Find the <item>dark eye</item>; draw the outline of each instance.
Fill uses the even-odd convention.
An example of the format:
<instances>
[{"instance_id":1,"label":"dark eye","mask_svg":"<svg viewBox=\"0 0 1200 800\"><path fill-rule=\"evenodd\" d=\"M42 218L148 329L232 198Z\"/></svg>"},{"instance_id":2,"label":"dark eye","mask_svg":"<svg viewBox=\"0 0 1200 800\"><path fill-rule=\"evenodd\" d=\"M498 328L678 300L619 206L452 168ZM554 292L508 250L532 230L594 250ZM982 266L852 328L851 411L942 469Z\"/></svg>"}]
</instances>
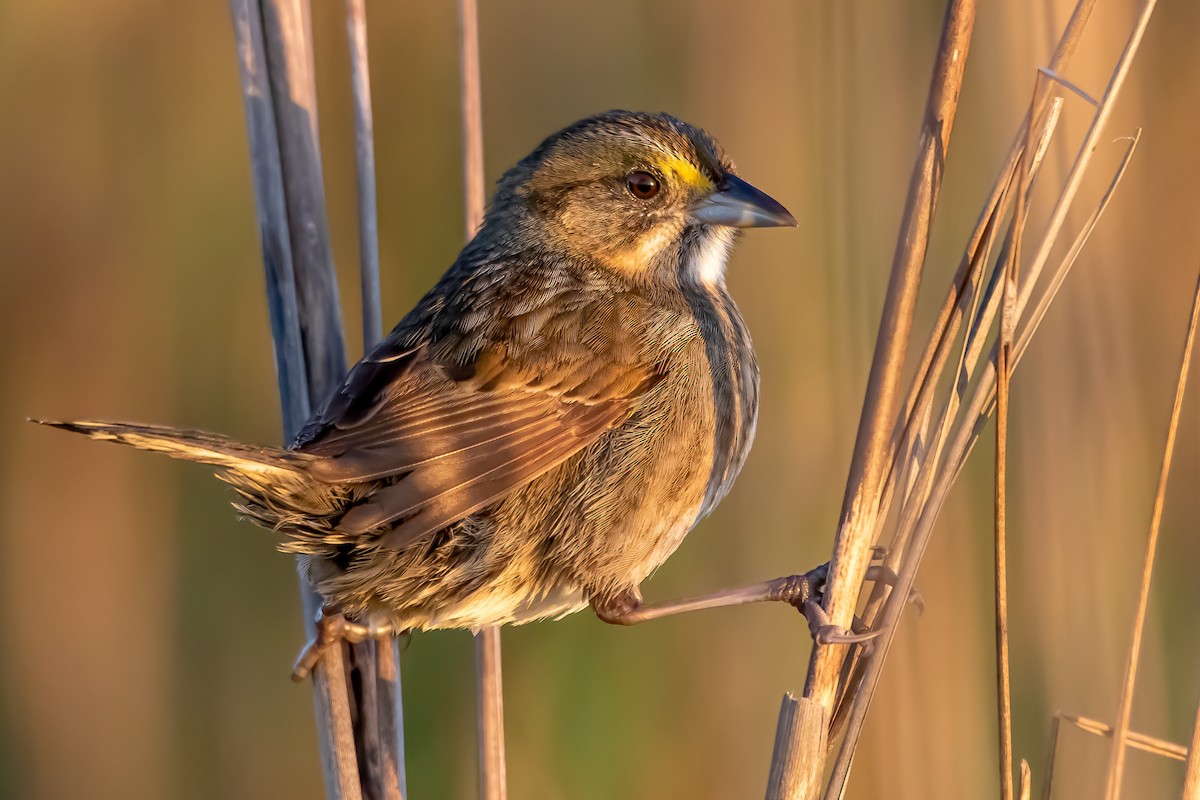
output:
<instances>
[{"instance_id":1,"label":"dark eye","mask_svg":"<svg viewBox=\"0 0 1200 800\"><path fill-rule=\"evenodd\" d=\"M638 199L647 200L656 196L660 190L659 180L653 174L643 171L633 171L626 177L626 185L630 193Z\"/></svg>"}]
</instances>

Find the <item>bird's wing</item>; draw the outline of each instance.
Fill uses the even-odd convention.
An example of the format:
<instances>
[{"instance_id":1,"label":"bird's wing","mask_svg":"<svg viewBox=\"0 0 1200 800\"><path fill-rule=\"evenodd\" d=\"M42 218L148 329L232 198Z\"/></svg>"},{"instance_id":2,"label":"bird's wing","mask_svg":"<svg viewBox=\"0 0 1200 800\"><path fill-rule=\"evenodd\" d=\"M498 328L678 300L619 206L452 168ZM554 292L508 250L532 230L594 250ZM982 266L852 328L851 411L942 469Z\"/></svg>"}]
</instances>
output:
<instances>
[{"instance_id":1,"label":"bird's wing","mask_svg":"<svg viewBox=\"0 0 1200 800\"><path fill-rule=\"evenodd\" d=\"M321 457L310 469L314 475L333 484L379 480L385 484L365 502L350 509L336 526L345 533L364 534L390 526L381 543L396 549L474 513L571 457L630 416L635 400L661 379L658 367L639 358L617 318L621 303L611 297L586 303L556 303L553 310L535 309L537 320L510 317L484 331L454 331L407 346L401 337L386 341L352 371L343 387L301 438L297 450Z\"/></svg>"}]
</instances>

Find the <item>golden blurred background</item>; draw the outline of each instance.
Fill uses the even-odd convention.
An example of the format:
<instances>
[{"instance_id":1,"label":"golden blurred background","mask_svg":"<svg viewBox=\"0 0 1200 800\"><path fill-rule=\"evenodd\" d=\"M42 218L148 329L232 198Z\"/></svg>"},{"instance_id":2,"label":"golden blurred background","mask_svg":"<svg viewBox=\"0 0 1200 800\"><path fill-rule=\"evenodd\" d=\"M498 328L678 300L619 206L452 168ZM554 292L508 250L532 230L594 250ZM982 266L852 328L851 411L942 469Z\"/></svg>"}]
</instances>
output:
<instances>
[{"instance_id":1,"label":"golden blurred background","mask_svg":"<svg viewBox=\"0 0 1200 800\"><path fill-rule=\"evenodd\" d=\"M233 520L227 491L204 469L25 425L26 415L130 419L220 430L253 441L278 442L280 427L240 92L226 3L10 1L0 5L0 470L0 796L16 798L321 798L311 692L286 680L303 637L294 567L266 533ZM670 111L715 133L749 179L784 202L801 221L799 231L751 232L732 260L728 279L755 336L764 375L759 441L733 494L645 588L657 600L805 570L828 558L944 3L802 0L567 3L512 0L481 3L484 120L489 181L563 124L611 106ZM1015 379L1010 457L1012 637L1016 751L1042 780L1051 714L1058 709L1111 721L1116 709L1148 520L1200 244L1200 2L1162 0L1084 195L1097 198L1121 149L1108 141L1145 127L1131 170ZM632 629L609 628L588 615L505 632L510 790L514 798L761 797L781 693L801 689L810 645L802 619L787 607L751 607L692 615ZM990 444L981 444L948 505L919 579L929 610L906 620L888 665L851 781L850 798L963 798L996 794L992 643ZM445 0L370 4L385 320L396 321L455 257L463 230L454 4ZM1071 3L1013 0L981 4L915 336L921 339ZM1136 730L1186 744L1200 695L1200 385L1191 387L1170 488L1133 723ZM403 651L409 789L416 800L475 796L471 638L465 632L415 635ZM314 4L322 136L332 229L352 358L359 354L352 126L342 3ZM1136 3L1102 1L1069 76L1097 97L1128 31ZM1056 797L1096 797L1109 743L1066 730L1056 770ZM1177 797L1183 766L1131 751L1126 798ZM1059 186L1089 114L1083 100L1067 99L1064 145L1054 151L1043 180Z\"/></svg>"}]
</instances>

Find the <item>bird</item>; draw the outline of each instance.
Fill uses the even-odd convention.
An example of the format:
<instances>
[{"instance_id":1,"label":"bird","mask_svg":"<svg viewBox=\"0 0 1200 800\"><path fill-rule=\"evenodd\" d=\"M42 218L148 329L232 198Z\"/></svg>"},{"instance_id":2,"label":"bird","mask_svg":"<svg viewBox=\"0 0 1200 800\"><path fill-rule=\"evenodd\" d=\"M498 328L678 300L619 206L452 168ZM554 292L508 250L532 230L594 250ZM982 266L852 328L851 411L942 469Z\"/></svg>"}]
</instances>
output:
<instances>
[{"instance_id":1,"label":"bird","mask_svg":"<svg viewBox=\"0 0 1200 800\"><path fill-rule=\"evenodd\" d=\"M279 550L297 555L330 615L346 621L338 635L494 626L561 617L590 607L601 620L618 623L641 605L640 586L730 490L748 455L757 424L760 375L751 337L725 282L726 259L743 228L797 225L784 206L739 177L724 150L709 133L665 113L609 111L579 121L550 136L502 176L480 227L445 274L380 343L368 352L286 448L249 445L218 434L131 423L38 421L89 436L214 466L236 494L235 506L244 518L280 533Z\"/></svg>"}]
</instances>

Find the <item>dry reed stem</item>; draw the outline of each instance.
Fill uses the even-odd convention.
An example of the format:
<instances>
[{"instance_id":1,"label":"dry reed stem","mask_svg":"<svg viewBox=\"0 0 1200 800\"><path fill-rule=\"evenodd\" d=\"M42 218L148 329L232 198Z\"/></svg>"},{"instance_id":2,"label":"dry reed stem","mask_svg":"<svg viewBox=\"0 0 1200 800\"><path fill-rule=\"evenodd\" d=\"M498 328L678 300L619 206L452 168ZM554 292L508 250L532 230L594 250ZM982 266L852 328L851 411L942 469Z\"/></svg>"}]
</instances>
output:
<instances>
[{"instance_id":1,"label":"dry reed stem","mask_svg":"<svg viewBox=\"0 0 1200 800\"><path fill-rule=\"evenodd\" d=\"M1200 313L1200 278L1198 278L1187 330L1157 487L1151 517L1136 608L1135 617L1109 759L1105 797L1114 800L1120 797L1125 753L1125 742L1128 732L1150 590L1167 485L1171 469L1178 428Z\"/></svg>"},{"instance_id":2,"label":"dry reed stem","mask_svg":"<svg viewBox=\"0 0 1200 800\"><path fill-rule=\"evenodd\" d=\"M383 337L374 146L365 0L346 0L347 28L354 105L356 169L358 197L362 339L364 353ZM407 795L404 758L403 703L397 639L366 642L355 651L366 657L355 665L362 671L361 691L362 769L378 800L401 800Z\"/></svg>"},{"instance_id":3,"label":"dry reed stem","mask_svg":"<svg viewBox=\"0 0 1200 800\"><path fill-rule=\"evenodd\" d=\"M1052 718L1048 752L1045 765L1045 776L1042 789L1042 800L1050 800L1053 787L1053 780L1057 751L1058 741L1061 728L1062 714L1056 713Z\"/></svg>"},{"instance_id":4,"label":"dry reed stem","mask_svg":"<svg viewBox=\"0 0 1200 800\"><path fill-rule=\"evenodd\" d=\"M1181 745L1144 734L1131 731L1127 733L1127 745L1148 753L1181 761L1185 760L1188 750ZM1056 720L1064 720L1085 732L1105 738L1111 738L1114 730L1112 726L1084 716L1066 714L1061 712L1056 715Z\"/></svg>"},{"instance_id":5,"label":"dry reed stem","mask_svg":"<svg viewBox=\"0 0 1200 800\"><path fill-rule=\"evenodd\" d=\"M250 0L230 0L247 122L257 216L260 223L268 302L286 440L290 441L310 414L314 392L328 390L322 382L343 353L336 289L322 297L332 281L318 159L315 169L315 99L307 38L309 31L307 10L295 2L261 3ZM343 650L335 647L313 675L314 699L327 796L333 800L357 800L362 797ZM307 628L311 633L319 600L310 586L301 582ZM316 241L298 241L296 227L312 220Z\"/></svg>"},{"instance_id":6,"label":"dry reed stem","mask_svg":"<svg viewBox=\"0 0 1200 800\"><path fill-rule=\"evenodd\" d=\"M1200 706L1198 706L1196 720L1186 756L1186 768L1184 786L1181 796L1183 800L1200 800Z\"/></svg>"},{"instance_id":7,"label":"dry reed stem","mask_svg":"<svg viewBox=\"0 0 1200 800\"><path fill-rule=\"evenodd\" d=\"M475 636L476 654L478 756L479 769L480 797L484 800L504 800L507 796L507 778L503 710L503 686L500 627L490 627L482 630Z\"/></svg>"},{"instance_id":8,"label":"dry reed stem","mask_svg":"<svg viewBox=\"0 0 1200 800\"><path fill-rule=\"evenodd\" d=\"M1004 800L1013 800L1012 774L1013 762L1012 750L1011 691L1008 628L1006 492L1007 485L1006 474L1010 367L1012 343L1011 332L1006 341L1002 340L997 356L997 411L994 494L994 580L996 659L998 742L1000 797Z\"/></svg>"},{"instance_id":9,"label":"dry reed stem","mask_svg":"<svg viewBox=\"0 0 1200 800\"><path fill-rule=\"evenodd\" d=\"M465 214L466 236L468 240L473 237L483 221L485 203L484 192L482 122L477 0L458 0L461 105L462 113ZM475 637L476 658L478 755L480 796L484 800L503 800L507 796L504 728L501 635L499 626L482 629Z\"/></svg>"},{"instance_id":10,"label":"dry reed stem","mask_svg":"<svg viewBox=\"0 0 1200 800\"><path fill-rule=\"evenodd\" d=\"M893 468L888 480L880 510L881 518L887 515L897 485L895 464L901 459L905 475L899 482L904 494L901 507L901 520L912 505L909 501L913 491L919 489L918 480L931 480L924 472L916 469L929 451L928 436L932 405L932 391L951 351L948 346L935 348L931 346L913 384L915 390L920 384L920 392L911 394L909 409L904 414L909 417L909 426L901 430L899 424L894 432L892 456ZM945 312L935 325L935 335L944 337L941 341L950 342L956 337L964 317L964 303L970 303L971 309L964 318L970 320L976 316L980 294L979 285L993 245L999 213L1006 205L1005 201L1014 173L1010 170L1001 193L993 196L990 211L971 240L974 253L969 253L953 283ZM840 736L847 720L849 701L856 697L862 677L862 650L856 648L844 662L841 695L831 726L830 741ZM874 585L861 616L867 626L873 624L890 590L884 583ZM884 563L889 568L895 570L904 551L908 527L899 525L886 552ZM938 432L938 442L944 441L949 428L944 422ZM956 375L962 373L965 348L961 351ZM913 420L920 421L917 435L910 433Z\"/></svg>"},{"instance_id":11,"label":"dry reed stem","mask_svg":"<svg viewBox=\"0 0 1200 800\"><path fill-rule=\"evenodd\" d=\"M1022 758L1020 769L1019 800L1030 800L1032 787L1032 775L1030 767L1027 761Z\"/></svg>"},{"instance_id":12,"label":"dry reed stem","mask_svg":"<svg viewBox=\"0 0 1200 800\"><path fill-rule=\"evenodd\" d=\"M782 700L765 800L811 800L817 797L820 790L820 773L815 773L808 768L810 760L823 758L826 748L826 739L828 728L828 714L824 708L814 701L787 693Z\"/></svg>"},{"instance_id":13,"label":"dry reed stem","mask_svg":"<svg viewBox=\"0 0 1200 800\"><path fill-rule=\"evenodd\" d=\"M956 337L961 319L960 305L968 285L963 282L969 268L974 269L976 264L986 263L986 256L979 262L980 243L1007 213L1010 200L1008 187L1029 136L1030 127L1045 113L1048 100L1043 94L1043 100L1028 111L1017 130L1008 154L969 241L966 253L943 304L907 399L904 411L894 429L889 461L895 463L895 454L905 440L915 440L910 431L912 420L923 416L919 411L921 400L928 401L940 375L949 348ZM1050 61L1050 69L1057 72L1067 69L1098 0L1079 0L1067 22ZM1055 100L1046 123L1042 125L1037 156L1032 161L1031 173L1036 174L1057 122L1061 101ZM894 473L893 469L880 512L880 520L886 518Z\"/></svg>"},{"instance_id":14,"label":"dry reed stem","mask_svg":"<svg viewBox=\"0 0 1200 800\"><path fill-rule=\"evenodd\" d=\"M907 466L922 461L916 450L927 438L933 394L963 320L964 302L971 302L972 308L965 320L976 320L981 274L987 263L1000 221L1007 213L1011 199L1011 184L1033 123L1046 115L1045 123L1036 126L1041 132L1030 170L1031 176L1037 174L1059 118L1061 98L1048 102L1044 95L1042 101L1030 109L1018 129L1005 162L984 206L956 275L952 280L912 383L904 408L895 425L887 460L890 466L878 514L880 528L887 518L897 483L896 463L900 463L909 478L900 482L904 489L902 508L909 505L909 495L915 484L914 474ZM1051 59L1051 65L1058 69L1066 69L1097 0L1081 0L1074 9ZM861 680L858 651L854 651L846 661L843 672L843 693L833 720L830 741L836 740L846 722L846 699L853 697ZM907 527L900 525L889 547L884 561L889 568L896 569L905 547ZM874 621L889 589L877 583L861 616L868 625ZM938 452L947 435L950 420L946 419L939 434L939 443L932 451ZM965 343L955 374L962 374L966 352ZM848 762L841 758L843 770L848 770ZM919 421L919 429L914 433L914 421Z\"/></svg>"},{"instance_id":15,"label":"dry reed stem","mask_svg":"<svg viewBox=\"0 0 1200 800\"><path fill-rule=\"evenodd\" d=\"M911 542L904 555L899 582L891 595L906 598L911 588L916 569L927 545L930 532L951 485L978 435L979 427L990 411L990 404L994 398L995 364L993 358L987 361L969 402L959 416L948 450L943 442L937 443L921 468L926 470L932 461L941 461L938 473L924 497L917 498ZM1143 9L1112 75L1103 100L1095 115L1054 212L1045 238L1017 301L1015 317L1020 319L1052 244L1060 229L1067 209L1075 196L1121 88L1153 7L1149 2ZM856 690L848 711L847 730L832 771L826 797L838 797L845 785L857 740L903 605L893 597L884 607L881 637L874 642L874 657L867 662L861 679L850 683ZM984 336L994 318L997 299L992 296L973 326L967 361L972 372L979 359ZM1056 55L1069 54L1073 44L1064 50L1064 43L1078 38L1093 3L1081 2L1076 8ZM964 391L969 374L952 383L952 393L947 409L957 393ZM1110 193L1124 172L1124 164L1109 189ZM908 428L909 419L897 424ZM1092 217L1098 219L1102 206ZM1064 261L1068 269L1072 256Z\"/></svg>"},{"instance_id":16,"label":"dry reed stem","mask_svg":"<svg viewBox=\"0 0 1200 800\"><path fill-rule=\"evenodd\" d=\"M340 311L327 224L318 136L310 9L306 0L231 0L248 126L257 210L262 233L272 334L275 344L286 440L290 441L315 408L341 379L346 369ZM385 800L402 798L403 771L399 676L394 644L367 643L330 649L313 674L318 730L320 734L327 796L339 800L356 800L364 795ZM364 346L379 338L380 322L373 166L363 8L358 0L348 0L356 108L357 158L362 226ZM311 586L303 586L306 626L311 636L320 601ZM357 695L351 688L350 669L358 669Z\"/></svg>"},{"instance_id":17,"label":"dry reed stem","mask_svg":"<svg viewBox=\"0 0 1200 800\"><path fill-rule=\"evenodd\" d=\"M954 435L942 459L944 463L921 506L910 535L910 550L906 554L894 593L903 598L910 591L917 566L923 556L934 523L950 489L978 437L980 428L991 412L991 404L994 400L994 360L990 359L958 421ZM851 704L845 737L830 780L844 782L853 755L852 746L857 741L887 653L895 632L902 604L889 602L884 605L883 621L879 625L883 632L875 642L874 656L867 663L857 692ZM1067 269L1088 237L1124 174L1133 150L1130 146L1100 205L1092 213L1088 227L1081 232L1059 271ZM1019 347L1015 367L1022 351ZM1023 304L1018 301L1018 313Z\"/></svg>"},{"instance_id":18,"label":"dry reed stem","mask_svg":"<svg viewBox=\"0 0 1200 800\"><path fill-rule=\"evenodd\" d=\"M483 219L485 203L480 73L477 0L458 0L461 109L463 138L465 223L467 240L474 236Z\"/></svg>"},{"instance_id":19,"label":"dry reed stem","mask_svg":"<svg viewBox=\"0 0 1200 800\"><path fill-rule=\"evenodd\" d=\"M1012 800L1014 795L1013 778L1011 673L1010 666L1008 623L1007 531L1007 458L1009 398L1015 326L1014 316L1020 261L1022 234L1026 218L1027 192L1021 191L1017 195L1012 227L1013 237L1004 269L1000 327L996 353L996 436L994 493L994 575L996 656L999 779L1001 800ZM1018 162L1017 175L1021 176L1021 185L1027 185L1031 182L1028 167L1031 142L1027 141ZM1030 109L1038 107L1036 87ZM1024 795L1029 787L1023 781Z\"/></svg>"},{"instance_id":20,"label":"dry reed stem","mask_svg":"<svg viewBox=\"0 0 1200 800\"><path fill-rule=\"evenodd\" d=\"M1095 227L1099 219L1107 208L1125 172L1140 141L1141 129L1137 129L1133 135L1124 139L1129 143L1114 176L1101 199L1081 228L1071 247L1051 276L1049 285L1028 317L1017 342L1017 348L1013 366L1019 365L1036 331Z\"/></svg>"},{"instance_id":21,"label":"dry reed stem","mask_svg":"<svg viewBox=\"0 0 1200 800\"><path fill-rule=\"evenodd\" d=\"M363 347L365 352L382 337L383 328L381 307L377 204L376 198L375 162L366 21L365 0L346 0L348 34L355 117L356 169L357 176Z\"/></svg>"},{"instance_id":22,"label":"dry reed stem","mask_svg":"<svg viewBox=\"0 0 1200 800\"><path fill-rule=\"evenodd\" d=\"M962 319L962 304L965 297L971 297L973 306L978 304L978 273L987 262L989 250L999 221L1007 214L1010 198L1009 186L1026 143L1033 121L1042 118L1048 100L1044 98L1029 111L1016 132L1008 155L969 241L966 253L952 282L912 385L904 410L894 429L889 461L895 464L896 454L907 440L914 446L928 434L924 427L916 437L911 430L914 419L928 420L931 399L951 345L957 336ZM1080 0L1068 20L1050 61L1052 70L1064 70L1068 66L1097 0ZM1047 122L1039 127L1042 132L1030 172L1036 175L1056 126L1061 108L1061 99L1057 98L1051 102ZM892 495L895 473L894 467L889 477L880 511L880 520L886 518ZM877 587L871 602L877 605L884 597L885 587ZM869 622L874 618L874 609L869 606L864 618ZM893 542L893 548L897 553L903 549L903 542ZM960 359L958 373L962 372L966 350ZM975 320L977 308L973 308L967 319ZM911 453L902 463L911 462Z\"/></svg>"},{"instance_id":23,"label":"dry reed stem","mask_svg":"<svg viewBox=\"0 0 1200 800\"><path fill-rule=\"evenodd\" d=\"M905 597L912 586L912 577L928 542L928 537L944 499L978 436L981 424L991 413L995 375L994 356L986 362L986 368L968 404L959 417L952 441L943 435L935 444L932 455L921 467L920 487L925 487L923 499L912 504L913 512L906 510L901 529L911 526L912 532L905 540L911 542L900 572L900 579L893 592L904 592ZM846 731L831 777L831 784L845 781L853 755L853 746L857 741L902 609L901 604L884 604L884 620L878 625L884 632L875 642L874 654L853 686L856 690L848 711L838 710L847 716ZM1136 138L1130 145L1106 192L1055 274L1062 275L1068 270L1090 235L1125 173L1136 144ZM957 389L948 400L942 416L946 434L952 430L948 423L958 405ZM1014 367L1018 364L1029 339L1019 341ZM959 378L964 391L969 375L965 373ZM943 467L935 474L933 468L940 458ZM948 451L944 453L947 441L951 441ZM912 572L905 572L905 563Z\"/></svg>"},{"instance_id":24,"label":"dry reed stem","mask_svg":"<svg viewBox=\"0 0 1200 800\"><path fill-rule=\"evenodd\" d=\"M1052 793L1058 743L1062 721L1066 721L1084 732L1101 737L1111 737L1114 729L1105 723L1085 717L1056 712L1052 719L1049 747L1046 763L1046 776L1043 782L1042 796L1043 800L1049 800ZM1130 747L1155 755L1183 761L1189 756L1189 750L1180 745L1143 734L1131 731L1127 733L1126 744Z\"/></svg>"},{"instance_id":25,"label":"dry reed stem","mask_svg":"<svg viewBox=\"0 0 1200 800\"><path fill-rule=\"evenodd\" d=\"M824 607L834 625L849 629L869 562L879 503L880 489L885 475L892 422L898 409L898 393L933 215L935 210L975 18L974 0L950 0L945 17L919 144L919 154L913 170L875 350L824 597ZM846 645L814 646L804 693L832 714ZM824 766L820 758L809 767L819 774Z\"/></svg>"}]
</instances>

